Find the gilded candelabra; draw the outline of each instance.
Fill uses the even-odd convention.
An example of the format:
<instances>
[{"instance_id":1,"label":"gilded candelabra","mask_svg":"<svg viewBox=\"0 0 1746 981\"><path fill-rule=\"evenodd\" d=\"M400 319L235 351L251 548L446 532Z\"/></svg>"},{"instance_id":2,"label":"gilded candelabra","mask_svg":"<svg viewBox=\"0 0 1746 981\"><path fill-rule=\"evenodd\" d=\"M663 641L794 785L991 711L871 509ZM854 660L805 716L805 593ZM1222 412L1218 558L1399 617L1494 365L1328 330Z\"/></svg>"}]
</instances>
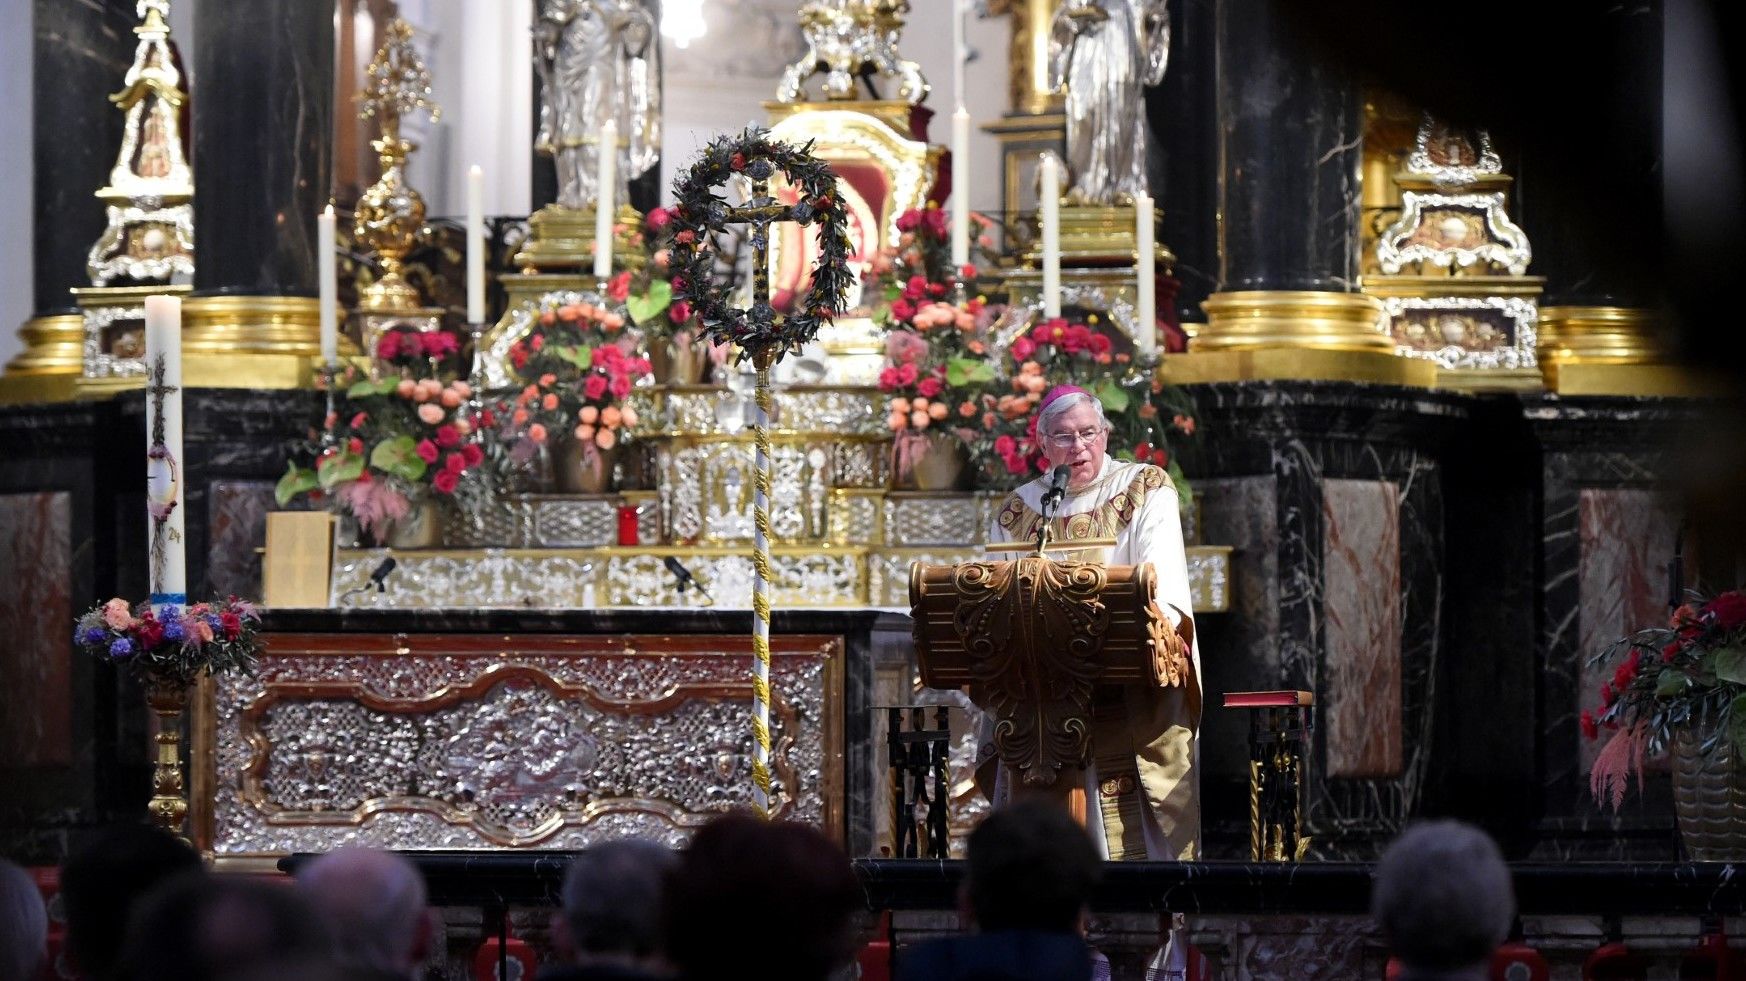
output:
<instances>
[{"instance_id":1,"label":"gilded candelabra","mask_svg":"<svg viewBox=\"0 0 1746 981\"><path fill-rule=\"evenodd\" d=\"M401 120L417 110L428 111L433 122L440 117L440 107L431 99L430 75L412 43L412 28L398 17L388 24L385 41L368 67L366 88L358 95L360 119L378 121L380 135L371 142L378 155L382 176L360 197L354 214L355 242L374 251L383 273L360 294L364 311L410 311L418 307L418 291L403 277L404 258L414 247L424 225L426 210L422 196L405 181L404 165L416 144L400 135Z\"/></svg>"},{"instance_id":2,"label":"gilded candelabra","mask_svg":"<svg viewBox=\"0 0 1746 981\"><path fill-rule=\"evenodd\" d=\"M146 682L148 706L157 718L158 730L154 740L157 751L154 767L153 792L148 808L154 824L176 836L186 840L184 824L189 808L185 792L185 782L180 757L181 721L188 704L190 692L189 684L179 679L163 678L147 678Z\"/></svg>"}]
</instances>

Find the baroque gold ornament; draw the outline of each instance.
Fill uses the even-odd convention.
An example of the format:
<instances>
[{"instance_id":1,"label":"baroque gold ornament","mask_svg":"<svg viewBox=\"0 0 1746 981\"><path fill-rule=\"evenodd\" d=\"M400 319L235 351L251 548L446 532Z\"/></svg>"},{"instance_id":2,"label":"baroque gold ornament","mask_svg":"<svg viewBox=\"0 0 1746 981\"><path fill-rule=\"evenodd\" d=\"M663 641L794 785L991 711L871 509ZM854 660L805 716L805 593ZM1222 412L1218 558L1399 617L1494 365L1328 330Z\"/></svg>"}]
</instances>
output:
<instances>
[{"instance_id":1,"label":"baroque gold ornament","mask_svg":"<svg viewBox=\"0 0 1746 981\"><path fill-rule=\"evenodd\" d=\"M378 121L380 136L371 142L381 165L381 176L359 199L354 216L355 242L373 251L382 269L380 277L362 292L361 307L368 311L411 311L418 306L418 291L404 278L404 257L414 248L424 226L426 207L421 195L405 181L405 162L418 145L400 135L401 120L419 110L428 111L432 122L440 118L440 107L431 99L430 75L412 42L412 28L398 17L388 24L384 44L368 67L366 88L358 95L360 119Z\"/></svg>"}]
</instances>

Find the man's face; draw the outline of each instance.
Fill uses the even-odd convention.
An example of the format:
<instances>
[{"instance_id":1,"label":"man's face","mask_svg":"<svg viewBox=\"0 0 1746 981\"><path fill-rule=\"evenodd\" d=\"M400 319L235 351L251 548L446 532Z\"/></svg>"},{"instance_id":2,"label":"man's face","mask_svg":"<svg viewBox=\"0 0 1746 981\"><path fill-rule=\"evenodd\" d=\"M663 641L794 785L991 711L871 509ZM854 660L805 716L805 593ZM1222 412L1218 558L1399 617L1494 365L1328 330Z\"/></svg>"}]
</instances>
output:
<instances>
[{"instance_id":1,"label":"man's face","mask_svg":"<svg viewBox=\"0 0 1746 981\"><path fill-rule=\"evenodd\" d=\"M1082 402L1051 420L1048 432L1039 432L1042 451L1051 469L1064 463L1072 467L1068 488L1076 490L1089 484L1096 476L1107 447L1107 428L1101 424L1096 408Z\"/></svg>"}]
</instances>

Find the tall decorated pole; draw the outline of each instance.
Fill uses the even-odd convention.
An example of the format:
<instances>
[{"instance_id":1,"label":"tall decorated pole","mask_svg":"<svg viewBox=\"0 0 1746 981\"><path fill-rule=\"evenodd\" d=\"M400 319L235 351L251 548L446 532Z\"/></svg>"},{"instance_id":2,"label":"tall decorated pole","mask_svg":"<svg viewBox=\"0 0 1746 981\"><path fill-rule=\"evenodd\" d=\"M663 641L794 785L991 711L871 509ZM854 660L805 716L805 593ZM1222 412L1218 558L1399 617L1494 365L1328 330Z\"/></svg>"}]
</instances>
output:
<instances>
[{"instance_id":1,"label":"tall decorated pole","mask_svg":"<svg viewBox=\"0 0 1746 981\"><path fill-rule=\"evenodd\" d=\"M737 137L716 139L674 186L678 201L671 229L674 298L690 301L706 335L715 343L732 345L756 367L753 633L753 800L760 813L772 815L770 706L771 694L769 633L772 607L770 529L772 367L787 354L814 339L820 328L844 311L851 280L846 212L837 192L835 172L811 154L811 143L801 149L769 138L767 131L752 127ZM817 253L808 289L788 314L778 315L769 302L768 257L770 224L785 221L818 226ZM753 278L750 309L732 308L726 301L727 291L712 280L715 237L731 223L750 225ZM714 190L738 176L751 181L751 194L742 206L732 206ZM794 204L784 204L770 194L770 179L780 173L793 193Z\"/></svg>"}]
</instances>

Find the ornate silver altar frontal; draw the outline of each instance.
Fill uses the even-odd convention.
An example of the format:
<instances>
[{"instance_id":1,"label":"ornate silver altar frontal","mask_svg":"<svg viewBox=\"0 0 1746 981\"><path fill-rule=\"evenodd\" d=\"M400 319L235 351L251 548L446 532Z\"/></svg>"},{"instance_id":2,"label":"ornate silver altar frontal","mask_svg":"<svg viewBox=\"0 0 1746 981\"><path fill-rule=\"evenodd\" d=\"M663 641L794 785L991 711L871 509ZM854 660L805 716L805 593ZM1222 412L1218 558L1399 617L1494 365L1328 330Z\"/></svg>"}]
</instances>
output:
<instances>
[{"instance_id":1,"label":"ornate silver altar frontal","mask_svg":"<svg viewBox=\"0 0 1746 981\"><path fill-rule=\"evenodd\" d=\"M754 445L741 440L658 440L656 455L662 510L667 520L668 540L676 543L743 544L753 540ZM776 436L772 447L771 521L775 542L821 541L827 536L826 510L829 491L838 486L869 486L883 481L888 444L865 437Z\"/></svg>"},{"instance_id":2,"label":"ornate silver altar frontal","mask_svg":"<svg viewBox=\"0 0 1746 981\"><path fill-rule=\"evenodd\" d=\"M653 491L595 495L510 495L499 499L498 506L483 511L477 524L463 516L452 517L444 530L447 545L458 548L584 548L618 545L619 509L633 506L637 511L638 542L659 542L661 525L659 500Z\"/></svg>"},{"instance_id":3,"label":"ornate silver altar frontal","mask_svg":"<svg viewBox=\"0 0 1746 981\"><path fill-rule=\"evenodd\" d=\"M223 863L354 844L385 848L580 848L601 840L634 836L680 845L694 828L723 811L750 804L750 741L742 704L750 698L748 641L729 637L664 638L643 649L613 638L523 637L519 649L503 651L497 638L286 635L274 637L255 677L228 676L215 682L211 716L196 747L196 802L196 838ZM840 830L841 755L828 749L841 741L841 645L837 637L773 637L774 800L777 816Z\"/></svg>"},{"instance_id":4,"label":"ornate silver altar frontal","mask_svg":"<svg viewBox=\"0 0 1746 981\"><path fill-rule=\"evenodd\" d=\"M753 577L750 548L616 548L550 549L341 550L332 580L341 607L389 609L494 608L587 609L652 606L750 609ZM867 607L865 566L866 548L778 547L773 554L775 602L785 607ZM683 591L663 560L676 557L708 589L707 597L690 588ZM398 563L378 593L369 575L392 553Z\"/></svg>"},{"instance_id":5,"label":"ornate silver altar frontal","mask_svg":"<svg viewBox=\"0 0 1746 981\"><path fill-rule=\"evenodd\" d=\"M875 388L791 386L778 388L772 421L779 429L833 435L890 436L884 426L886 397ZM711 386L672 386L656 390L655 414L662 429L687 436L748 434L752 409L751 393Z\"/></svg>"},{"instance_id":6,"label":"ornate silver altar frontal","mask_svg":"<svg viewBox=\"0 0 1746 981\"><path fill-rule=\"evenodd\" d=\"M1520 296L1444 297L1384 296L1383 301L1400 354L1431 359L1446 369L1529 369L1537 367L1537 304L1534 299Z\"/></svg>"}]
</instances>

